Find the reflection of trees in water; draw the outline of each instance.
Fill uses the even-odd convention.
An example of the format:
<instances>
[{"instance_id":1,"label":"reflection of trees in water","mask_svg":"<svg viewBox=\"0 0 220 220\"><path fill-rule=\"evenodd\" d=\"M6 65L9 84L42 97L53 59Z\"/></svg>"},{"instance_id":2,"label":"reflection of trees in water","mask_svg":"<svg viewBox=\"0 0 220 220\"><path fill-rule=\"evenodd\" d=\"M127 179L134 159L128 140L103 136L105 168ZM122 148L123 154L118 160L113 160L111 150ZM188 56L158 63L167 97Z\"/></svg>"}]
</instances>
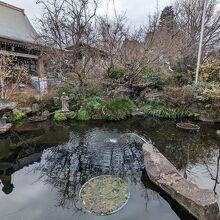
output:
<instances>
[{"instance_id":1,"label":"reflection of trees in water","mask_svg":"<svg viewBox=\"0 0 220 220\"><path fill-rule=\"evenodd\" d=\"M166 153L171 160L183 174L186 179L190 176L190 179L197 183L199 178L197 169L193 170L197 165L202 166L205 172L209 174L210 178L214 181L214 185L213 189L216 194L216 188L219 183L218 181L219 175L220 153L220 151L215 141L211 138L210 139L203 134L197 133L191 133L186 133L188 138L184 138L178 141L176 141L176 145L170 146L171 150L166 149Z\"/></svg>"},{"instance_id":2,"label":"reflection of trees in water","mask_svg":"<svg viewBox=\"0 0 220 220\"><path fill-rule=\"evenodd\" d=\"M215 193L218 185L219 171L219 143L216 134L208 126L203 128L198 132L190 132L184 131L177 129L173 125L173 130L167 128L167 131L163 128L155 140L156 140L156 145L159 149L181 172L185 178L190 178L190 180L199 184L198 179L199 181L202 167L204 174L209 174L210 178L214 181L214 188ZM200 166L199 170L195 167Z\"/></svg>"},{"instance_id":3,"label":"reflection of trees in water","mask_svg":"<svg viewBox=\"0 0 220 220\"><path fill-rule=\"evenodd\" d=\"M220 184L218 178L219 180L219 172L220 158L220 151L219 149L219 154L217 160L217 164L216 175L213 177L212 175L212 180L216 181L215 182L215 184L213 190L216 194L216 190L217 184Z\"/></svg>"},{"instance_id":4,"label":"reflection of trees in water","mask_svg":"<svg viewBox=\"0 0 220 220\"><path fill-rule=\"evenodd\" d=\"M217 149L216 144L215 142L204 140L205 137L199 133L191 133L183 132L184 136L180 136L178 139L177 135L174 140L171 141L165 140L162 146L159 142L159 148L160 150L179 170L186 169L198 163L204 163L204 160L210 160L214 155L214 150ZM206 139L208 139L207 136Z\"/></svg>"},{"instance_id":5,"label":"reflection of trees in water","mask_svg":"<svg viewBox=\"0 0 220 220\"><path fill-rule=\"evenodd\" d=\"M211 179L212 180L214 181L214 185L213 190L215 193L216 194L217 194L216 189L218 184L220 184L219 180L219 176L220 160L220 150L219 148L218 152L215 157L213 157L211 161L207 162L208 161L204 161L204 165Z\"/></svg>"},{"instance_id":6,"label":"reflection of trees in water","mask_svg":"<svg viewBox=\"0 0 220 220\"><path fill-rule=\"evenodd\" d=\"M59 198L58 205L62 207L69 208L75 205L76 211L79 210L78 197L79 192L83 184L90 179L96 176L103 175L115 175L127 178L134 184L136 180L138 171L143 170L143 158L140 150L135 143L127 144L111 143L107 142L97 143L94 141L89 142L89 134L87 135L79 134L81 135L74 135L67 144L52 148L45 151L41 162L37 169L40 173L42 180L50 184L57 189Z\"/></svg>"}]
</instances>

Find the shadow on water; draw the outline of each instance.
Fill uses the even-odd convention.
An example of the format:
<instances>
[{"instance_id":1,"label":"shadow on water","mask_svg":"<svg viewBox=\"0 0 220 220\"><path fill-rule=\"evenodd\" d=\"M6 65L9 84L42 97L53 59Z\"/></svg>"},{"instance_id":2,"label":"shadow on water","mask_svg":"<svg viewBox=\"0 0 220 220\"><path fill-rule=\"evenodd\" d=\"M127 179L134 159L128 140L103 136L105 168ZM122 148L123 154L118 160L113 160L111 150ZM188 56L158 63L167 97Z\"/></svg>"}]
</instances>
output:
<instances>
[{"instance_id":1,"label":"shadow on water","mask_svg":"<svg viewBox=\"0 0 220 220\"><path fill-rule=\"evenodd\" d=\"M144 170L143 158L140 146L140 137L143 143L148 140L154 143L165 156L170 159L185 177L203 187L213 189L219 195L218 175L219 167L219 141L215 133L220 124L200 123L201 131L197 133L187 133L177 129L174 121L160 121L153 119L133 118L126 121L114 123L96 122L81 123L73 122L65 125L48 122L34 124L28 123L16 125L8 135L0 136L0 179L3 194L0 193L0 203L4 204L0 210L0 218L4 220L21 219L35 220L40 219L46 219L50 220L60 219L67 220L71 215L74 219L87 220L113 220L132 219L142 220L146 219L153 220L163 219L168 220L194 220L188 213L149 181ZM79 190L84 183L93 177L106 174L123 177L129 182L131 197L128 204L124 209L112 216L100 217L87 214L81 209L78 199ZM17 210L20 205L16 201L21 192L24 197L27 193L27 207L32 206L41 214L41 218L37 217L27 218L30 208L17 214L1 218L13 210ZM47 187L44 191L46 206L54 211L49 213L43 205L42 197L36 195L36 199L30 199L35 190L26 190L30 185L34 187L39 185L40 189ZM54 205L60 209L53 210ZM28 169L28 174L24 172Z\"/></svg>"}]
</instances>

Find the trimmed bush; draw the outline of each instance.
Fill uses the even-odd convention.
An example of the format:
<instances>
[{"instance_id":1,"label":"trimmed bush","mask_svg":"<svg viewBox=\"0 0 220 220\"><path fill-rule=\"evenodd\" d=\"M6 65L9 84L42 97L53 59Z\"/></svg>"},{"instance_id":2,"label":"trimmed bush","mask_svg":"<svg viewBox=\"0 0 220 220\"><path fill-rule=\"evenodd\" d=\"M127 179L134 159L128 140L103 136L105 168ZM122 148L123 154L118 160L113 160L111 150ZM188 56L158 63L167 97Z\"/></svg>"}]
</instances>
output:
<instances>
[{"instance_id":1,"label":"trimmed bush","mask_svg":"<svg viewBox=\"0 0 220 220\"><path fill-rule=\"evenodd\" d=\"M60 111L62 110L57 110L56 112L55 110L54 119L54 120L58 122L62 122L67 120L67 117Z\"/></svg>"},{"instance_id":2,"label":"trimmed bush","mask_svg":"<svg viewBox=\"0 0 220 220\"><path fill-rule=\"evenodd\" d=\"M16 109L14 109L12 113L9 115L8 120L10 122L16 122L20 121L24 118L26 117L25 113L23 113L23 112Z\"/></svg>"}]
</instances>

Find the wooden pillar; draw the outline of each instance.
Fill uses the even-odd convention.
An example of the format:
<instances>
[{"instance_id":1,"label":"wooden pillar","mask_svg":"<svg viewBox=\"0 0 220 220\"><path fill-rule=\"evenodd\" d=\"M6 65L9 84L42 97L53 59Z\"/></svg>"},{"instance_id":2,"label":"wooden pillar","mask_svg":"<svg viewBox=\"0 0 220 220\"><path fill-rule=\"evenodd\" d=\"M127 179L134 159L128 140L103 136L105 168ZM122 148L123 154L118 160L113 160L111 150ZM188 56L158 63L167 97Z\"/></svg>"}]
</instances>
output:
<instances>
[{"instance_id":1,"label":"wooden pillar","mask_svg":"<svg viewBox=\"0 0 220 220\"><path fill-rule=\"evenodd\" d=\"M47 79L46 74L45 67L44 63L43 56L39 56L37 62L37 70L39 81L40 92L43 93L47 93L48 91Z\"/></svg>"},{"instance_id":2,"label":"wooden pillar","mask_svg":"<svg viewBox=\"0 0 220 220\"><path fill-rule=\"evenodd\" d=\"M44 61L42 56L39 56L37 62L37 67L38 77L40 78L44 78L46 76L45 72Z\"/></svg>"}]
</instances>

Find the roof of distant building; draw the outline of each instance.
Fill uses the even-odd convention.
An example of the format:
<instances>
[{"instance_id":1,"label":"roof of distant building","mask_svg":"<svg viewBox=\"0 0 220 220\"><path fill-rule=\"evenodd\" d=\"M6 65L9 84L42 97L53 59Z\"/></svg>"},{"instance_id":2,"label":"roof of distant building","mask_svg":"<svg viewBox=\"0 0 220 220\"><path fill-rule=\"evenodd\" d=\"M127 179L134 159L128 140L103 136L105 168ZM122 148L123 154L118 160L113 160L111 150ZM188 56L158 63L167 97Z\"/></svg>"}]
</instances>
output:
<instances>
[{"instance_id":1,"label":"roof of distant building","mask_svg":"<svg viewBox=\"0 0 220 220\"><path fill-rule=\"evenodd\" d=\"M1 22L0 29L0 38L4 38L6 39L13 40L26 43L34 43L36 39L37 35L37 33L30 22L24 11L24 9L19 8L1 1L0 2L0 24Z\"/></svg>"}]
</instances>

